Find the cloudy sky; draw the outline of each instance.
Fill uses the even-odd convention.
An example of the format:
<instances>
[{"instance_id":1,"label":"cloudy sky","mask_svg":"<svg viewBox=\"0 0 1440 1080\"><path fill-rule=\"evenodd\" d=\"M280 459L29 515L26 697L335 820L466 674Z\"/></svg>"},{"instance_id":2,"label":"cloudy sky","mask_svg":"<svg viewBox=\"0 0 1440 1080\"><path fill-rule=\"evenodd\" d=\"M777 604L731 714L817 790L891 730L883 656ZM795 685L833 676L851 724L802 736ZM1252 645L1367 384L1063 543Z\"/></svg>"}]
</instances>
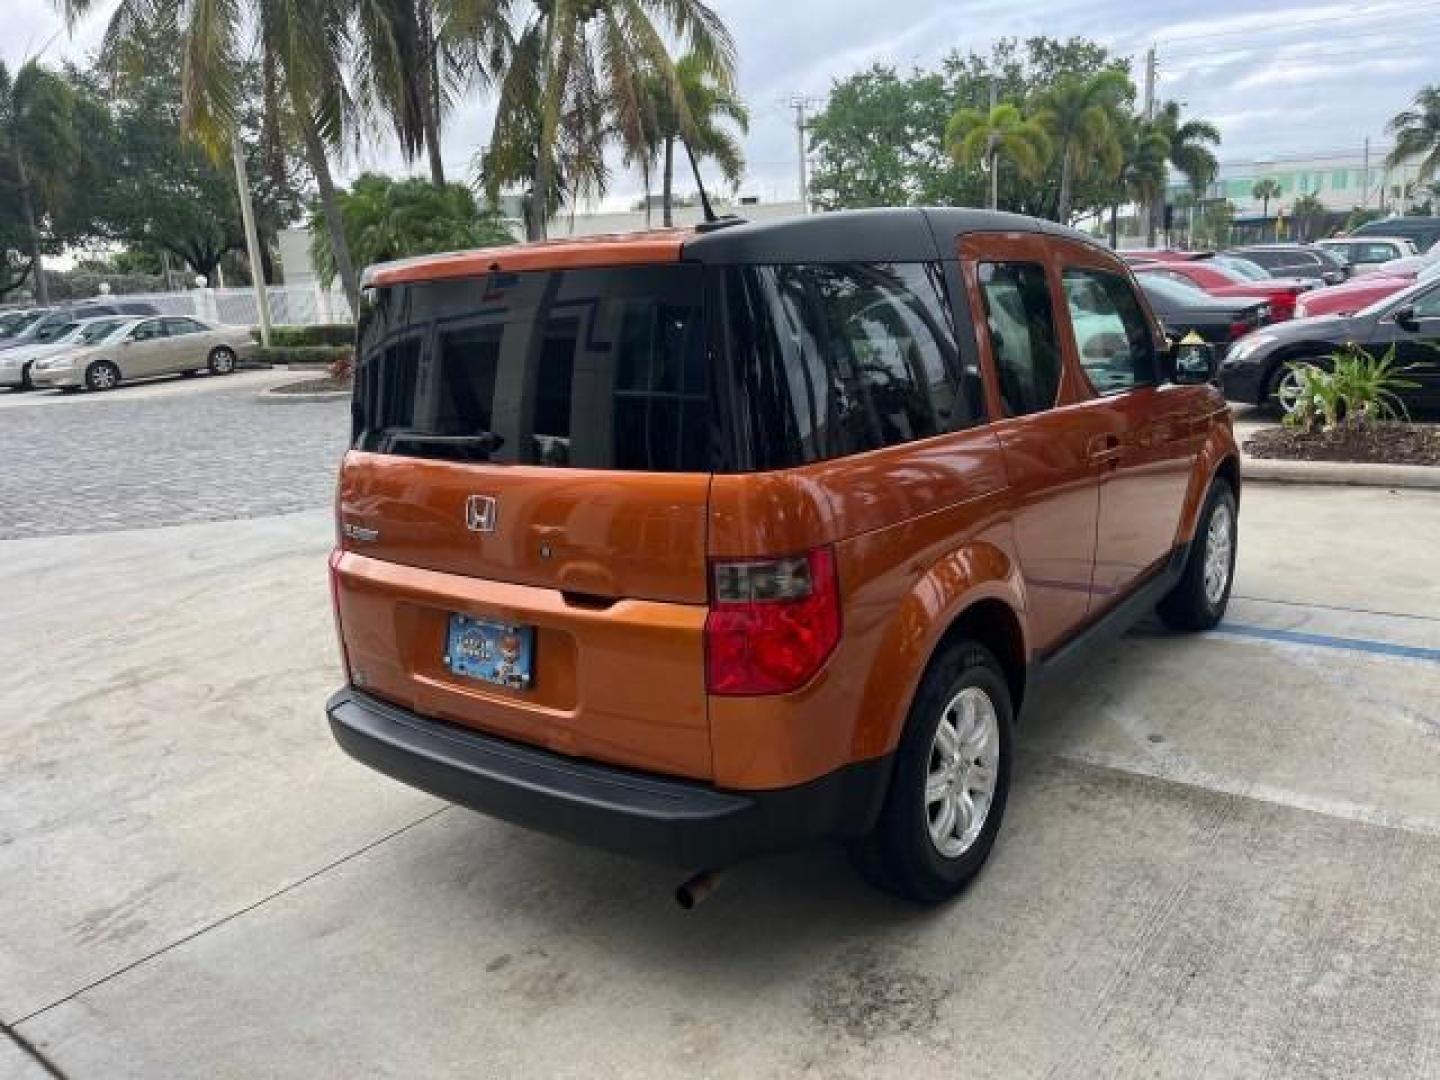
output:
<instances>
[{"instance_id":1,"label":"cloudy sky","mask_svg":"<svg viewBox=\"0 0 1440 1080\"><path fill-rule=\"evenodd\" d=\"M1440 81L1440 0L1379 0L1349 4L1314 0L964 0L711 0L738 39L742 92L754 115L746 147L751 171L741 191L770 200L794 197L797 188L795 135L790 100L798 94L822 101L832 81L878 62L904 68L929 65L952 49L985 51L999 36L1089 36L1136 60L1136 84L1144 51L1153 41L1159 49L1159 96L1186 101L1189 110L1217 122L1225 136L1221 159L1237 163L1318 152L1352 152L1358 157L1365 136L1382 141L1384 124L1426 81ZM41 50L49 57L82 56L96 46L110 4L68 34L51 0L3 0L6 26L0 56L11 63ZM444 156L450 173L465 176L477 148L487 141L492 112L478 97L459 106L449 120ZM381 132L372 147L343 171L374 167L396 172L405 168ZM638 178L616 175L612 203L628 201L639 189Z\"/></svg>"}]
</instances>

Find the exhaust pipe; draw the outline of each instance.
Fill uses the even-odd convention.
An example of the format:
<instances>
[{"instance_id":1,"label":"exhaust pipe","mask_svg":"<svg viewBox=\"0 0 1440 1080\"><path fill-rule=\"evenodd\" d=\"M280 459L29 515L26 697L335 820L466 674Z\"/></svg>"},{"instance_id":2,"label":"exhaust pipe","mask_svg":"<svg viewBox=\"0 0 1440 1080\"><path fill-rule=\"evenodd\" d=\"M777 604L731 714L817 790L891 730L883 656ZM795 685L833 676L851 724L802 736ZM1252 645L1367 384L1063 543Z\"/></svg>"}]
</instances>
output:
<instances>
[{"instance_id":1,"label":"exhaust pipe","mask_svg":"<svg viewBox=\"0 0 1440 1080\"><path fill-rule=\"evenodd\" d=\"M720 879L720 871L700 871L678 886L675 892L675 898L680 907L686 910L692 910L711 895L718 886Z\"/></svg>"}]
</instances>

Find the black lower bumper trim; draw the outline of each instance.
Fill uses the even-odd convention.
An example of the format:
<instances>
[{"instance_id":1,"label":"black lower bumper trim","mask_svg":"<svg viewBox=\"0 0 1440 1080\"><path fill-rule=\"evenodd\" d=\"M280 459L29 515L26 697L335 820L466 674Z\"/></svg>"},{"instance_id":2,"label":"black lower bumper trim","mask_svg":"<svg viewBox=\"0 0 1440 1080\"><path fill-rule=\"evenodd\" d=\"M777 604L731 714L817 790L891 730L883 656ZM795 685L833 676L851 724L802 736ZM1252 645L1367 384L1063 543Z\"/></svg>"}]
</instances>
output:
<instances>
[{"instance_id":1,"label":"black lower bumper trim","mask_svg":"<svg viewBox=\"0 0 1440 1080\"><path fill-rule=\"evenodd\" d=\"M409 785L492 816L585 843L686 868L715 869L761 853L792 848L829 837L863 835L876 820L889 776L889 757L856 763L800 786L769 791L733 791L575 759L421 716L348 687L334 694L326 706L333 735L344 750L357 760Z\"/></svg>"}]
</instances>

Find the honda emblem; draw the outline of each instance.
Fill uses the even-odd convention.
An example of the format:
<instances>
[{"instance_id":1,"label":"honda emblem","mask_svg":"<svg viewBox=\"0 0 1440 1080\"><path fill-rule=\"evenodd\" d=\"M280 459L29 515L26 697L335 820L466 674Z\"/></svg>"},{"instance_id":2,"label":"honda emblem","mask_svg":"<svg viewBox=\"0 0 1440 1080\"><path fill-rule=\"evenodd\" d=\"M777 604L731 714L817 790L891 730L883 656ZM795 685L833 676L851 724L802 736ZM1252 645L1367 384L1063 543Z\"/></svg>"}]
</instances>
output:
<instances>
[{"instance_id":1,"label":"honda emblem","mask_svg":"<svg viewBox=\"0 0 1440 1080\"><path fill-rule=\"evenodd\" d=\"M498 517L497 499L493 496L472 494L467 499L465 510L466 527L473 532L494 533Z\"/></svg>"}]
</instances>

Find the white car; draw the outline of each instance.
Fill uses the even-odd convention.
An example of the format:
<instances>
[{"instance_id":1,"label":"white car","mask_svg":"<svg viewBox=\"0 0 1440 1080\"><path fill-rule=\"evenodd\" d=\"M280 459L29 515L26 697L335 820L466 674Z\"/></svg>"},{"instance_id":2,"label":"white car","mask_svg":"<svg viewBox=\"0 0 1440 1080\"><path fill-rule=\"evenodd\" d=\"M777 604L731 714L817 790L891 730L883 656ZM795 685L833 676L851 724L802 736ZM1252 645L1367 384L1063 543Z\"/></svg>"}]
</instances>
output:
<instances>
[{"instance_id":1,"label":"white car","mask_svg":"<svg viewBox=\"0 0 1440 1080\"><path fill-rule=\"evenodd\" d=\"M29 343L0 353L0 387L29 388L32 384L32 374L35 364L44 359L102 339L115 331L119 326L134 322L135 318L110 316L52 324L43 330Z\"/></svg>"},{"instance_id":2,"label":"white car","mask_svg":"<svg viewBox=\"0 0 1440 1080\"><path fill-rule=\"evenodd\" d=\"M1353 275L1358 275L1376 272L1382 264L1397 259L1417 255L1418 251L1413 241L1402 237L1368 236L1320 240L1315 244L1344 258L1350 263Z\"/></svg>"},{"instance_id":3,"label":"white car","mask_svg":"<svg viewBox=\"0 0 1440 1080\"><path fill-rule=\"evenodd\" d=\"M102 339L63 351L35 363L30 375L35 386L70 389L111 390L122 381L171 374L192 374L205 369L218 376L233 373L240 359L250 354L255 347L249 328L214 324L183 316L165 316L127 320Z\"/></svg>"}]
</instances>

